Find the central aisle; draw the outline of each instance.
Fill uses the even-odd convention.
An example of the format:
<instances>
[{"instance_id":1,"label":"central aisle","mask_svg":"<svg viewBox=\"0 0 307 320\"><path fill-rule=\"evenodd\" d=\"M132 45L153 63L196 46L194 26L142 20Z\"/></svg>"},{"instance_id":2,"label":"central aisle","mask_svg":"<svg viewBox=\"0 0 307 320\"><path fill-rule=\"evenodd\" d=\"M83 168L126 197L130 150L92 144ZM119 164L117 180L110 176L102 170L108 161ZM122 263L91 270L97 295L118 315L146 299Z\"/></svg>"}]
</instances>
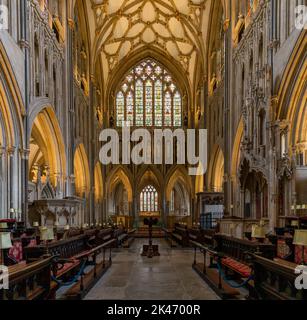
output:
<instances>
[{"instance_id":1,"label":"central aisle","mask_svg":"<svg viewBox=\"0 0 307 320\"><path fill-rule=\"evenodd\" d=\"M215 300L219 298L193 270L192 265L194 254L194 250L182 249L178 248L172 249L169 246L164 240L155 239L153 244L159 244L161 256L151 259L145 258L140 256L142 246L148 240L137 239L130 249L118 249L113 254L113 264L110 270L106 274L89 293L85 299L88 300L187 300Z\"/></svg>"}]
</instances>

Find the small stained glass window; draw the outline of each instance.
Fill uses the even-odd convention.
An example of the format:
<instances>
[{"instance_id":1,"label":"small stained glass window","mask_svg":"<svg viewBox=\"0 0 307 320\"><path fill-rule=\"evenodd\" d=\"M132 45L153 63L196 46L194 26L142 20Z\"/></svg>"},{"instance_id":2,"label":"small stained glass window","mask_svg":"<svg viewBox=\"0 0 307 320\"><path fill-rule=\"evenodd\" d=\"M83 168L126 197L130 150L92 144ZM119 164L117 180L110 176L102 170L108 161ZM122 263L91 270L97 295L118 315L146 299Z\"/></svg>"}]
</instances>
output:
<instances>
[{"instance_id":1,"label":"small stained glass window","mask_svg":"<svg viewBox=\"0 0 307 320\"><path fill-rule=\"evenodd\" d=\"M143 212L158 212L158 193L154 187L150 185L146 187L145 187L141 193L140 196L140 211Z\"/></svg>"}]
</instances>

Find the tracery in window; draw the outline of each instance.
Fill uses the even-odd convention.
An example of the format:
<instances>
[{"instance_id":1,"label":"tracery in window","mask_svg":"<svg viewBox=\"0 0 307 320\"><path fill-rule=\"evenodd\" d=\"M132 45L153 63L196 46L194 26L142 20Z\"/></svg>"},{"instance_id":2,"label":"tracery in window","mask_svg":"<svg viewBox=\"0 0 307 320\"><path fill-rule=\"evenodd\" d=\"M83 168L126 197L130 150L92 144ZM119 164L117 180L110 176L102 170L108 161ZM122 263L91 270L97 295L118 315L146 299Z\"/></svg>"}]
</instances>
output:
<instances>
[{"instance_id":1,"label":"tracery in window","mask_svg":"<svg viewBox=\"0 0 307 320\"><path fill-rule=\"evenodd\" d=\"M140 211L143 212L157 212L158 210L158 193L154 187L150 185L146 187L145 187L141 193L140 196Z\"/></svg>"},{"instance_id":2,"label":"tracery in window","mask_svg":"<svg viewBox=\"0 0 307 320\"><path fill-rule=\"evenodd\" d=\"M116 96L116 122L118 127L122 126L124 121L130 122L130 126L143 127L141 126L152 127L182 127L182 97L172 77L166 69L153 60L147 59L132 69L125 78L121 84Z\"/></svg>"}]
</instances>

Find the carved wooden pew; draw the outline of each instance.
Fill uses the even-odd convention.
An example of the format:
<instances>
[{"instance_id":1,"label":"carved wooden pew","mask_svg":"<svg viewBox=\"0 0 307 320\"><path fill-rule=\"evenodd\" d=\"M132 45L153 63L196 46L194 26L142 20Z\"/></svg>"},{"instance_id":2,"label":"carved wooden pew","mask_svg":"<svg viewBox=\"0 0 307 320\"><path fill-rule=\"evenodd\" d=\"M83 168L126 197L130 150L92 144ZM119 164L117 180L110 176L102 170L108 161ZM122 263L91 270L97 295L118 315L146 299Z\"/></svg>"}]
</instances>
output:
<instances>
[{"instance_id":1,"label":"carved wooden pew","mask_svg":"<svg viewBox=\"0 0 307 320\"><path fill-rule=\"evenodd\" d=\"M197 273L221 298L226 300L229 299L237 299L235 298L241 294L237 289L232 288L223 278L216 268L213 268L212 259L216 260L221 261L222 257L218 252L214 250L210 247L199 243L192 240L190 240L190 244L194 249L194 259L192 267ZM197 262L197 251L200 251L203 255L203 262ZM208 255L211 260L208 266Z\"/></svg>"},{"instance_id":2,"label":"carved wooden pew","mask_svg":"<svg viewBox=\"0 0 307 320\"><path fill-rule=\"evenodd\" d=\"M221 261L222 265L225 269L226 273L229 271L242 278L247 278L251 276L252 271L249 264L248 259L248 253L251 254L258 253L262 256L273 260L275 253L275 249L273 245L269 244L265 244L234 238L218 234L214 236L217 244L216 250L225 257Z\"/></svg>"},{"instance_id":3,"label":"carved wooden pew","mask_svg":"<svg viewBox=\"0 0 307 320\"><path fill-rule=\"evenodd\" d=\"M300 275L295 273L297 265L293 263L278 259L274 260L267 259L263 257L257 255L253 255L254 280L254 284L257 294L257 298L263 300L307 300L307 290L298 290L295 286L295 279Z\"/></svg>"},{"instance_id":4,"label":"carved wooden pew","mask_svg":"<svg viewBox=\"0 0 307 320\"><path fill-rule=\"evenodd\" d=\"M96 232L95 245L100 245L112 239L113 239L113 229L111 228L108 228L104 229L98 230L97 234Z\"/></svg>"},{"instance_id":5,"label":"carved wooden pew","mask_svg":"<svg viewBox=\"0 0 307 320\"><path fill-rule=\"evenodd\" d=\"M209 246L213 246L214 244L214 240L215 230L205 230L198 228L193 228L188 230L189 238L190 241L198 242L198 243Z\"/></svg>"},{"instance_id":6,"label":"carved wooden pew","mask_svg":"<svg viewBox=\"0 0 307 320\"><path fill-rule=\"evenodd\" d=\"M123 242L122 247L125 248L130 248L131 245L135 239L134 234L135 234L137 230L135 229L131 229L133 230L128 230L127 233L128 236L126 240Z\"/></svg>"},{"instance_id":7,"label":"carved wooden pew","mask_svg":"<svg viewBox=\"0 0 307 320\"><path fill-rule=\"evenodd\" d=\"M116 240L112 239L107 241L100 245L93 248L87 252L82 253L74 257L74 259L81 261L87 266L92 266L92 268L81 273L80 280L71 287L65 294L66 299L70 299L79 300L83 298L112 265L112 248L114 248ZM108 258L107 255L107 251L109 251Z\"/></svg>"},{"instance_id":8,"label":"carved wooden pew","mask_svg":"<svg viewBox=\"0 0 307 320\"><path fill-rule=\"evenodd\" d=\"M184 247L188 247L189 245L189 239L188 228L180 225L181 224L175 224L174 230L172 233L172 238L179 244Z\"/></svg>"},{"instance_id":9,"label":"carved wooden pew","mask_svg":"<svg viewBox=\"0 0 307 320\"><path fill-rule=\"evenodd\" d=\"M46 255L52 256L54 260L52 271L52 276L54 287L50 296L55 297L56 292L63 283L69 282L78 275L78 279L75 279L76 283L65 295L70 299L81 299L111 265L111 249L116 245L116 240L112 238L100 245L95 245L95 236L96 230L91 230L82 235L68 239L57 241L51 243L25 249L25 255L28 261L32 261ZM106 260L106 250L110 249L110 253L108 263Z\"/></svg>"},{"instance_id":10,"label":"carved wooden pew","mask_svg":"<svg viewBox=\"0 0 307 320\"><path fill-rule=\"evenodd\" d=\"M118 248L122 246L128 238L128 234L126 230L122 228L117 228L119 229L114 229L113 237L114 237L117 241L116 247Z\"/></svg>"},{"instance_id":11,"label":"carved wooden pew","mask_svg":"<svg viewBox=\"0 0 307 320\"><path fill-rule=\"evenodd\" d=\"M51 257L28 264L25 263L9 267L9 290L3 290L5 289L0 290L0 300L43 300L48 298L51 288L50 273L51 275L51 264L52 258Z\"/></svg>"},{"instance_id":12,"label":"carved wooden pew","mask_svg":"<svg viewBox=\"0 0 307 320\"><path fill-rule=\"evenodd\" d=\"M164 238L166 242L168 242L171 248L176 247L176 243L173 238L172 234L172 230L166 228L162 228L162 230L164 233Z\"/></svg>"}]
</instances>

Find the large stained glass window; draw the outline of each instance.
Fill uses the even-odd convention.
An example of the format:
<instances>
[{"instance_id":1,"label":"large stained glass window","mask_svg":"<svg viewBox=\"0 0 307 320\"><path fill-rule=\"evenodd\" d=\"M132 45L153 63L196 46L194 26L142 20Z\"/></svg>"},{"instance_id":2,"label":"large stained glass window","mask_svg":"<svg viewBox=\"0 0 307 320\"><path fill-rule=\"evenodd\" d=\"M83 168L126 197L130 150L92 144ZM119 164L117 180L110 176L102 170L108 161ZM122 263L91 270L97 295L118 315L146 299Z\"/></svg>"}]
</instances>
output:
<instances>
[{"instance_id":1,"label":"large stained glass window","mask_svg":"<svg viewBox=\"0 0 307 320\"><path fill-rule=\"evenodd\" d=\"M172 77L166 69L153 60L147 59L132 69L124 79L116 96L116 108L117 126L120 127L123 125L123 121L128 121L130 126L141 127L182 127L182 97Z\"/></svg>"},{"instance_id":2,"label":"large stained glass window","mask_svg":"<svg viewBox=\"0 0 307 320\"><path fill-rule=\"evenodd\" d=\"M150 185L143 189L143 190L140 195L140 211L143 212L158 212L158 193L154 187Z\"/></svg>"}]
</instances>

